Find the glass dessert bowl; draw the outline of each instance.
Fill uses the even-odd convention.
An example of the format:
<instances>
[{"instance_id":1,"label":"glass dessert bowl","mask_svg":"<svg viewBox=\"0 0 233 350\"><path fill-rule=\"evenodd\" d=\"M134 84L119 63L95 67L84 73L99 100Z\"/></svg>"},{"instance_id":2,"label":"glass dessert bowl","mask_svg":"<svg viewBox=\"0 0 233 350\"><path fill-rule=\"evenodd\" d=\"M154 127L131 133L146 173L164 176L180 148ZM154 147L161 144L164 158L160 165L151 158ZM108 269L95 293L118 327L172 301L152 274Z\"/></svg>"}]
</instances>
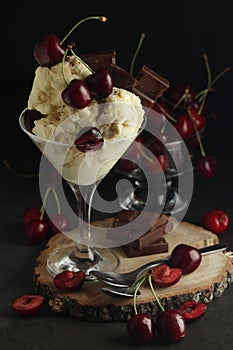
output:
<instances>
[{"instance_id":1,"label":"glass dessert bowl","mask_svg":"<svg viewBox=\"0 0 233 350\"><path fill-rule=\"evenodd\" d=\"M78 223L77 229L69 233L64 233L76 243L70 246L58 248L51 253L47 261L47 268L49 273L53 276L65 270L79 271L80 270L85 271L87 280L95 278L88 273L91 269L109 271L115 271L119 265L119 261L113 250L109 249L110 244L106 239L106 229L96 235L95 227L91 225L91 218L92 200L98 185L101 181L109 172L122 155L134 141L143 128L136 125L132 126L131 131L128 136L103 140L94 143L92 132L89 140L90 132L93 128L84 128L82 133L80 133L78 139L70 139L68 143L56 141L56 134L48 139L36 135L32 132L31 123L28 119L31 111L25 109L21 114L19 120L20 127L23 131L41 151L42 155L40 167L40 174L44 164L44 160L49 161L71 188L75 196L77 204L77 211L76 215ZM92 149L85 152L77 151L74 141L83 140L83 145L92 143ZM68 123L68 118L64 123Z\"/></svg>"}]
</instances>

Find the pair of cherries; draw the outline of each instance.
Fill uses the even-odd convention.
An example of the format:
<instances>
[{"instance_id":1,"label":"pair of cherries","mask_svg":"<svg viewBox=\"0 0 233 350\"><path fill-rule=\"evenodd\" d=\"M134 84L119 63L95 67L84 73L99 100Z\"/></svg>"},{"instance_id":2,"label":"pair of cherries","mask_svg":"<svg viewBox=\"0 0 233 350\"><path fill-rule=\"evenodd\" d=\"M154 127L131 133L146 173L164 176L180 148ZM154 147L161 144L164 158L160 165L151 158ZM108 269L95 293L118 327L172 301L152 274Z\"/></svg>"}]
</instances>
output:
<instances>
[{"instance_id":1,"label":"pair of cherries","mask_svg":"<svg viewBox=\"0 0 233 350\"><path fill-rule=\"evenodd\" d=\"M159 113L164 114L169 118L171 114L175 116L174 126L184 141L189 145L194 145L198 140L201 152L201 156L196 163L196 169L199 174L206 178L211 178L215 176L217 167L216 157L205 153L200 134L206 126L206 121L205 112L206 108L205 103L200 112L200 105L197 100L194 90L186 85L178 84L168 89L166 96L167 99L172 106L172 109L164 100L158 101L156 109Z\"/></svg>"},{"instance_id":2,"label":"pair of cherries","mask_svg":"<svg viewBox=\"0 0 233 350\"><path fill-rule=\"evenodd\" d=\"M79 79L73 79L62 93L62 98L65 103L70 106L75 108L82 109L89 105L93 97L98 100L102 100L111 94L113 89L113 82L111 73L108 69L104 68L100 68L100 69L86 77L84 81Z\"/></svg>"},{"instance_id":3,"label":"pair of cherries","mask_svg":"<svg viewBox=\"0 0 233 350\"><path fill-rule=\"evenodd\" d=\"M153 340L157 332L159 337L164 340L170 342L177 342L186 336L186 320L191 320L200 317L206 310L206 304L202 302L198 303L192 300L184 303L179 306L177 310L164 310L164 309L158 300L161 311L157 316L156 321L147 313L136 314L130 317L127 322L127 330L132 339L139 343L147 343ZM153 269L152 269L150 277L152 282L161 287L168 287L178 282L182 274L187 274L196 270L201 262L201 253L195 248L185 244L178 244L173 250L169 262L170 267L166 264L163 264Z\"/></svg>"}]
</instances>

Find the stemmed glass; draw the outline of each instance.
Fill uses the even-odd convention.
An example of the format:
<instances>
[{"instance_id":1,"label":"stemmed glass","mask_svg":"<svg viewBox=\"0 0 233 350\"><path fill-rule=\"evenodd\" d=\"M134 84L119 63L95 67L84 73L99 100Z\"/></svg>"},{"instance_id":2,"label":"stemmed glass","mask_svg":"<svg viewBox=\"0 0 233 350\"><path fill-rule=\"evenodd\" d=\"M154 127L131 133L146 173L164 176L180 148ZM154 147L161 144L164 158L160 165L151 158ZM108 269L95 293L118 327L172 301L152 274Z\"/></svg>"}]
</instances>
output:
<instances>
[{"instance_id":1,"label":"stemmed glass","mask_svg":"<svg viewBox=\"0 0 233 350\"><path fill-rule=\"evenodd\" d=\"M52 138L48 139L37 136L32 133L26 116L27 109L21 113L19 120L20 127L29 137L42 153L42 163L44 158L50 162L71 188L75 196L77 204L78 226L70 236L76 243L66 247L61 247L53 251L48 258L47 263L48 272L53 276L65 270L79 271L80 270L85 271L87 280L95 278L88 272L93 269L108 271L116 270L119 265L119 259L112 249L96 244L96 236L93 241L93 234L91 227L91 214L92 200L97 187L100 182L108 173L141 131L141 127L134 128L136 131L129 136L116 139L105 140L102 148L98 150L89 152L83 154L81 159L75 156L70 163L67 159L71 160L74 143L69 143L57 141Z\"/></svg>"}]
</instances>

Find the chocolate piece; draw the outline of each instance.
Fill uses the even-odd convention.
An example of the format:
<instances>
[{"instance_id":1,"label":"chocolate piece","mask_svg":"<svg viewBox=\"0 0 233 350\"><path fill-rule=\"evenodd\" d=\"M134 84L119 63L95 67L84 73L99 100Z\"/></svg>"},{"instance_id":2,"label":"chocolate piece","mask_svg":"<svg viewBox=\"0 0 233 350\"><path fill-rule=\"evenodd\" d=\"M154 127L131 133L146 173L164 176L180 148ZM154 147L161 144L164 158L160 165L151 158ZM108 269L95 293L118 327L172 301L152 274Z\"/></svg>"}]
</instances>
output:
<instances>
[{"instance_id":1,"label":"chocolate piece","mask_svg":"<svg viewBox=\"0 0 233 350\"><path fill-rule=\"evenodd\" d=\"M94 70L95 71L99 69L104 67L109 69L112 64L115 65L116 63L116 53L115 49L111 49L113 50L107 50L103 51L80 55L80 56L84 61L86 63L90 66L90 68Z\"/></svg>"},{"instance_id":2,"label":"chocolate piece","mask_svg":"<svg viewBox=\"0 0 233 350\"><path fill-rule=\"evenodd\" d=\"M142 249L143 247L153 243L163 236L163 235L172 230L174 226L170 221L169 217L165 215L160 215L150 212L144 212L129 210L123 210L116 214L112 224L112 228L122 227L120 233L116 230L109 229L108 234L108 238L116 242L118 241L122 241L122 233L131 241L130 245L137 249ZM140 213L140 220L135 220ZM146 231L144 230L149 227ZM121 227L125 225L128 226ZM136 239L134 238L140 236Z\"/></svg>"},{"instance_id":3,"label":"chocolate piece","mask_svg":"<svg viewBox=\"0 0 233 350\"><path fill-rule=\"evenodd\" d=\"M138 80L138 84L136 88L132 88L134 89L132 91L140 97L144 106L149 107L151 108L157 99L161 97L163 95L164 91L168 89L169 85L169 83L167 79L163 77L147 66L143 65L141 69L137 75L136 78Z\"/></svg>"},{"instance_id":4,"label":"chocolate piece","mask_svg":"<svg viewBox=\"0 0 233 350\"><path fill-rule=\"evenodd\" d=\"M132 221L139 215L140 211L128 210L123 209L118 213L116 215L113 221L112 227L118 227L126 224Z\"/></svg>"},{"instance_id":5,"label":"chocolate piece","mask_svg":"<svg viewBox=\"0 0 233 350\"><path fill-rule=\"evenodd\" d=\"M131 245L136 249L140 249L141 251L144 247L152 244L163 237L163 236L166 232L166 227L167 223L164 223L155 229L151 228L148 232L136 240L131 243Z\"/></svg>"},{"instance_id":6,"label":"chocolate piece","mask_svg":"<svg viewBox=\"0 0 233 350\"><path fill-rule=\"evenodd\" d=\"M138 83L136 78L135 78L129 73L127 71L120 67L115 64L111 64L110 69L113 79L113 84L115 87L122 88L128 90L132 90L137 84Z\"/></svg>"},{"instance_id":7,"label":"chocolate piece","mask_svg":"<svg viewBox=\"0 0 233 350\"><path fill-rule=\"evenodd\" d=\"M168 252L168 243L164 238L160 238L160 239L153 243L145 246L141 249L137 249L130 244L124 245L123 248L128 257L136 257L145 255L149 255L163 253Z\"/></svg>"}]
</instances>

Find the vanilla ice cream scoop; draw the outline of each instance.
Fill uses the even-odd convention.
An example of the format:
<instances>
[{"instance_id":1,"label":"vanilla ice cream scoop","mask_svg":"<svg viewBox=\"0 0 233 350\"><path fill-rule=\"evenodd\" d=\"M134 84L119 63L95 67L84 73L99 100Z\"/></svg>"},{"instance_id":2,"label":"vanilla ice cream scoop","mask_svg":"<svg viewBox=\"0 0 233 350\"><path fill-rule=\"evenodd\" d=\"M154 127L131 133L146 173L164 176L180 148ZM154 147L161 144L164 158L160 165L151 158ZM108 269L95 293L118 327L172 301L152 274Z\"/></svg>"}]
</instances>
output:
<instances>
[{"instance_id":1,"label":"vanilla ice cream scoop","mask_svg":"<svg viewBox=\"0 0 233 350\"><path fill-rule=\"evenodd\" d=\"M88 106L82 109L75 108L67 105L63 100L61 95L68 83L74 79L86 80L84 79L92 73L85 64L80 61L76 56L68 56L64 63L60 63L50 68L39 66L36 70L35 76L28 102L28 109L38 111L42 114L42 118L34 122L35 125L32 130L33 134L43 139L50 140L69 145L69 149L66 153L62 160L63 164L63 176L69 181L81 184L88 184L92 183L95 176L98 178L105 176L107 173L126 150L134 139L143 121L144 111L140 99L136 94L121 88L113 87L112 93L101 102L93 98ZM78 133L85 127L96 127L101 133L104 139L104 145L101 150L90 152L81 152L74 146L74 142ZM53 165L55 153L57 155L57 162L60 166L61 160L55 150L49 151L53 153ZM41 151L44 152L44 145ZM114 141L114 147L111 141Z\"/></svg>"}]
</instances>

